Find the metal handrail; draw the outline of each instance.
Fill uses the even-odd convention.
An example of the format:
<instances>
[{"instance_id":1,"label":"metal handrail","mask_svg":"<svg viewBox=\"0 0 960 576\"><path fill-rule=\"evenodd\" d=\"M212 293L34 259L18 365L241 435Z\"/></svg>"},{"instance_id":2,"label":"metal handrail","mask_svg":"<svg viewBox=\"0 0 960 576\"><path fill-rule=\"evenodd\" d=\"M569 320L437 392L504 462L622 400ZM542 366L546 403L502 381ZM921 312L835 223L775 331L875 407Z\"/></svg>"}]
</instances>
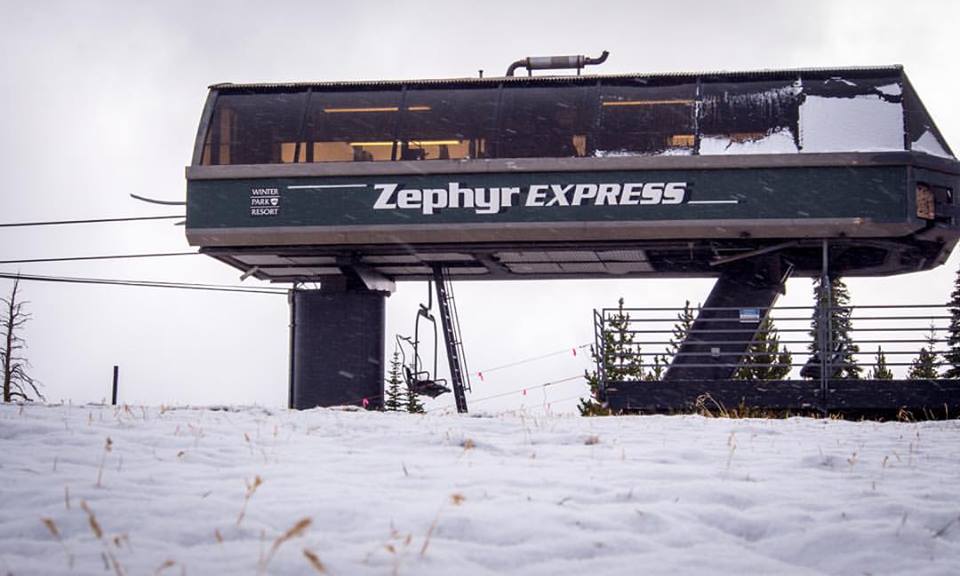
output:
<instances>
[{"instance_id":1,"label":"metal handrail","mask_svg":"<svg viewBox=\"0 0 960 576\"><path fill-rule=\"evenodd\" d=\"M594 310L595 354L598 359L598 373L602 390L608 385L602 364L609 354L604 348L611 321L615 319L624 324L615 331L631 341L617 352L620 361L629 361L631 366L646 372L666 367L663 362L645 362L643 357L665 359L668 364L678 358L686 357L690 360L681 364L685 368L763 368L780 367L776 354L763 353L772 356L770 364L747 361L757 356L743 353L743 349L773 342L762 337L770 334L785 335L784 339L776 338L782 352L787 350L791 354L790 375L796 375L801 368L818 371L822 394L828 394L827 381L836 377L836 372L859 366L865 375L876 367L873 361L880 349L889 360L883 363L890 369L914 366L921 348L932 354L934 367L940 372L952 365L943 357L949 352L960 352L949 332L954 309L948 304L889 304L885 305L733 307L671 307L605 308ZM836 312L843 312L849 324L843 329L853 346L836 351L833 342L838 336L836 325L831 320ZM699 315L696 328L689 329L684 339L678 342L675 334L683 312ZM739 321L743 327L710 328L711 324L726 322L728 326ZM695 342L699 350L680 350L683 341ZM731 312L723 317L703 317L702 312ZM863 310L883 310L892 312L858 316ZM776 315L783 311L807 311L809 316L792 314ZM819 350L835 350L821 361ZM812 334L815 317L820 327L820 334ZM636 340L643 335L670 335ZM804 327L795 326L799 322L812 323ZM740 321L743 311L751 312ZM918 310L929 310L931 314L925 315ZM665 317L664 312L673 313L674 317ZM705 352L703 346L716 347Z\"/></svg>"}]
</instances>

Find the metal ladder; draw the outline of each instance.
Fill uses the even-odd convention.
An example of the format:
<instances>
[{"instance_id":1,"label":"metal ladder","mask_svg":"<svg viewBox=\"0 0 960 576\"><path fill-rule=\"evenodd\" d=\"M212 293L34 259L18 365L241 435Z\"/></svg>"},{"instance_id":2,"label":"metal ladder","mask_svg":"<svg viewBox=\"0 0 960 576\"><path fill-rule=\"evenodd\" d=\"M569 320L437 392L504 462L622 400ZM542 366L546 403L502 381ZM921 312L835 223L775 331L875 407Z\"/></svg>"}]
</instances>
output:
<instances>
[{"instance_id":1,"label":"metal ladder","mask_svg":"<svg viewBox=\"0 0 960 576\"><path fill-rule=\"evenodd\" d=\"M451 381L458 413L468 413L465 392L470 390L470 380L460 332L459 320L452 288L452 284L441 266L435 266L433 270L434 283L436 287L441 318L441 327L443 334L449 366Z\"/></svg>"}]
</instances>

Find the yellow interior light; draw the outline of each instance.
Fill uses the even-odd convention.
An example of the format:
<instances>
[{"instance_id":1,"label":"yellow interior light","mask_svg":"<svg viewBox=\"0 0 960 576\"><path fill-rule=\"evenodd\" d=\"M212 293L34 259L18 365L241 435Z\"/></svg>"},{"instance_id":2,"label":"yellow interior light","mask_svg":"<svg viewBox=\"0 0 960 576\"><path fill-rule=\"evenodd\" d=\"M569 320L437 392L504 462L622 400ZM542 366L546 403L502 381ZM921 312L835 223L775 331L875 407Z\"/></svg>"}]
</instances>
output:
<instances>
[{"instance_id":1,"label":"yellow interior light","mask_svg":"<svg viewBox=\"0 0 960 576\"><path fill-rule=\"evenodd\" d=\"M359 147L368 147L389 146L393 146L395 142L389 141L368 141L366 142L350 142L349 145Z\"/></svg>"},{"instance_id":2,"label":"yellow interior light","mask_svg":"<svg viewBox=\"0 0 960 576\"><path fill-rule=\"evenodd\" d=\"M356 113L379 112L396 112L400 109L397 107L354 107L352 108L323 108L323 111L327 113Z\"/></svg>"},{"instance_id":3,"label":"yellow interior light","mask_svg":"<svg viewBox=\"0 0 960 576\"><path fill-rule=\"evenodd\" d=\"M670 105L692 105L695 101L691 99L662 99L660 100L633 100L613 101L603 102L601 106L608 107L641 106Z\"/></svg>"},{"instance_id":4,"label":"yellow interior light","mask_svg":"<svg viewBox=\"0 0 960 576\"><path fill-rule=\"evenodd\" d=\"M425 146L458 145L462 144L462 140L432 140L418 141L412 140L408 142L410 145L421 146Z\"/></svg>"},{"instance_id":5,"label":"yellow interior light","mask_svg":"<svg viewBox=\"0 0 960 576\"><path fill-rule=\"evenodd\" d=\"M345 107L339 108L323 108L323 111L327 113L358 113L395 112L399 111L399 107ZM410 106L405 108L406 111L411 111L415 112L432 110L430 106Z\"/></svg>"}]
</instances>

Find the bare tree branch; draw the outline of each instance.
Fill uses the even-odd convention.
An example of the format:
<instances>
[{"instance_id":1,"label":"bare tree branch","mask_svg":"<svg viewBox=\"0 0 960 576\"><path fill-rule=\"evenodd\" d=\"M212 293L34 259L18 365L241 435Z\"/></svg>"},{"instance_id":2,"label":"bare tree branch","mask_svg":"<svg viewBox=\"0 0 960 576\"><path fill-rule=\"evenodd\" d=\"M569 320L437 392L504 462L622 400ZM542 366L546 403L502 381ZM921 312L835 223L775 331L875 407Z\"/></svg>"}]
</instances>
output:
<instances>
[{"instance_id":1,"label":"bare tree branch","mask_svg":"<svg viewBox=\"0 0 960 576\"><path fill-rule=\"evenodd\" d=\"M9 402L15 397L29 401L35 398L43 401L44 397L40 392L37 381L28 374L26 370L29 366L29 362L25 357L19 356L18 352L26 349L26 342L18 333L33 316L29 313L24 311L24 307L27 302L18 300L19 278L15 278L9 298L0 298L0 327L3 331L2 338L0 342L0 369L2 369L2 381L3 401Z\"/></svg>"}]
</instances>

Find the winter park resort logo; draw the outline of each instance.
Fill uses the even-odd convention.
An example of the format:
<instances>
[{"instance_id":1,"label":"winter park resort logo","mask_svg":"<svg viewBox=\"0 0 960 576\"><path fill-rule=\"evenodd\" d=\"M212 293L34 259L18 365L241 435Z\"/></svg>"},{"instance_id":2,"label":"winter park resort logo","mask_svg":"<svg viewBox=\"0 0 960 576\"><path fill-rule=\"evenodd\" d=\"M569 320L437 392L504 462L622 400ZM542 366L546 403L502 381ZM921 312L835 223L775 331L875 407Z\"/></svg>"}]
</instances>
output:
<instances>
[{"instance_id":1,"label":"winter park resort logo","mask_svg":"<svg viewBox=\"0 0 960 576\"><path fill-rule=\"evenodd\" d=\"M279 188L252 188L250 195L250 212L252 216L276 216L279 212L280 197Z\"/></svg>"}]
</instances>

